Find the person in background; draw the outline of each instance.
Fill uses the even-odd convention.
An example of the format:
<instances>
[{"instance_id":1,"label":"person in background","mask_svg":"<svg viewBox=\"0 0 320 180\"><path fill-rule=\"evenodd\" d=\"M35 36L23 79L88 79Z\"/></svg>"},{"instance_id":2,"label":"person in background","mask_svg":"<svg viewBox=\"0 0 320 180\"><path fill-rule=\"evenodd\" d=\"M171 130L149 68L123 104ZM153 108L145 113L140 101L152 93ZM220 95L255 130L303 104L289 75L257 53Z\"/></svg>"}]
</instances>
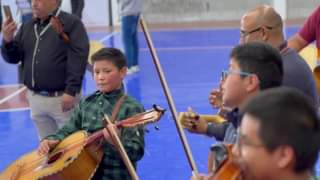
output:
<instances>
[{"instance_id":1,"label":"person in background","mask_svg":"<svg viewBox=\"0 0 320 180\"><path fill-rule=\"evenodd\" d=\"M72 14L76 15L77 16L81 19L82 19L82 14L85 4L84 0L71 0L71 6Z\"/></svg>"},{"instance_id":2,"label":"person in background","mask_svg":"<svg viewBox=\"0 0 320 180\"><path fill-rule=\"evenodd\" d=\"M318 6L309 17L308 17L300 31L288 40L288 46L298 52L302 50L305 47L314 41L316 42L316 46L318 50L318 60L320 56L320 50L319 52L320 46L320 35L319 37L320 29L319 25L320 23L320 6Z\"/></svg>"},{"instance_id":3,"label":"person in background","mask_svg":"<svg viewBox=\"0 0 320 180\"><path fill-rule=\"evenodd\" d=\"M21 14L21 19L22 23L24 23L30 20L31 20L33 15L32 16L31 0L16 0L16 2L18 10Z\"/></svg>"},{"instance_id":4,"label":"person in background","mask_svg":"<svg viewBox=\"0 0 320 180\"><path fill-rule=\"evenodd\" d=\"M139 17L141 13L142 9L142 0L118 0L119 4L119 10L121 18L121 25L122 41L124 46L124 50L126 57L128 61L128 74L131 74L139 71L138 62L139 53L138 34L137 29L138 27Z\"/></svg>"},{"instance_id":5,"label":"person in background","mask_svg":"<svg viewBox=\"0 0 320 180\"><path fill-rule=\"evenodd\" d=\"M283 62L284 73L283 82L283 86L292 87L300 90L307 95L313 100L315 107L319 107L319 100L316 83L313 75L308 65L302 57L294 50L287 46L287 42L284 38L283 31L283 22L280 15L269 5L262 5L250 10L243 15L241 19L240 36L240 44L256 41L266 42L279 50L281 54ZM209 101L213 107L221 107L221 91L218 89L213 89L210 93L209 97Z\"/></svg>"},{"instance_id":6,"label":"person in background","mask_svg":"<svg viewBox=\"0 0 320 180\"><path fill-rule=\"evenodd\" d=\"M0 0L0 26L1 24L0 29L0 33L2 30L2 25L3 21L2 12L2 3Z\"/></svg>"},{"instance_id":7,"label":"person in background","mask_svg":"<svg viewBox=\"0 0 320 180\"><path fill-rule=\"evenodd\" d=\"M23 73L23 82L28 89L27 96L31 110L31 116L36 126L40 140L57 131L58 128L62 127L69 118L73 107L77 104L87 63L89 48L88 36L82 22L74 16L59 10L60 0L32 0L32 5L33 19L27 22L22 24L16 34L17 26L15 22L9 19L4 22L3 29L3 39L1 49L3 59L9 63L17 64L21 62ZM56 30L51 22L54 20L51 16L56 16L59 20L64 25L61 32Z\"/></svg>"}]
</instances>

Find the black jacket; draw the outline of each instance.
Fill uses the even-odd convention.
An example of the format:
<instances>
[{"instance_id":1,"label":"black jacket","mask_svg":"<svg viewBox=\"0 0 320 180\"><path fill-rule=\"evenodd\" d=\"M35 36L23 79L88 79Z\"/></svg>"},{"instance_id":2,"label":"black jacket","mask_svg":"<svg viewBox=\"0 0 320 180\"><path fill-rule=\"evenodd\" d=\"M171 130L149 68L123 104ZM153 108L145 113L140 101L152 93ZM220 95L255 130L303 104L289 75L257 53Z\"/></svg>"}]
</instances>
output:
<instances>
[{"instance_id":1,"label":"black jacket","mask_svg":"<svg viewBox=\"0 0 320 180\"><path fill-rule=\"evenodd\" d=\"M49 24L49 19L43 23L39 23L39 21L35 20L27 22L21 26L17 34L12 42L8 43L3 42L1 49L3 57L8 63L22 63L22 67L24 79L24 83L29 89L37 91L65 91L67 94L74 95L80 91L89 52L89 43L86 31L80 19L64 12L60 12L59 17L64 25L64 30L70 38L70 42L68 43L64 42L58 33L57 34ZM37 42L37 34L39 37L38 46L36 46ZM34 32L36 27L38 33ZM43 34L39 36L42 30Z\"/></svg>"}]
</instances>

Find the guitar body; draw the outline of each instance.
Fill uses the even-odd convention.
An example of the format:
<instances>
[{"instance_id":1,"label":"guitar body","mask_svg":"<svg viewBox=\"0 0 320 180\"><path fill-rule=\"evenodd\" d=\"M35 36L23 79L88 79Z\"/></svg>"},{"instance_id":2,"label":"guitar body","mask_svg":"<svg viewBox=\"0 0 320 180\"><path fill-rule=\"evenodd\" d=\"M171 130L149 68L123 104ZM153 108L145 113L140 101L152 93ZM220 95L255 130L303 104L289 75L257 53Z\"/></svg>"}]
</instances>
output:
<instances>
[{"instance_id":1,"label":"guitar body","mask_svg":"<svg viewBox=\"0 0 320 180\"><path fill-rule=\"evenodd\" d=\"M101 129L88 136L87 131L77 131L64 139L46 156L39 156L36 150L23 156L14 162L0 174L0 180L36 180L40 179L45 180L87 180L92 178L96 171L101 161L104 154L101 147L102 143L104 140L103 129ZM115 125L119 128L127 128L154 122L159 120L165 111L158 106L154 105L152 110L137 114L124 120L118 121ZM119 149L120 153L127 153L123 150ZM127 156L125 162L131 162ZM122 143L118 140L120 145Z\"/></svg>"},{"instance_id":2,"label":"guitar body","mask_svg":"<svg viewBox=\"0 0 320 180\"><path fill-rule=\"evenodd\" d=\"M12 164L0 174L0 180L31 180L35 179L56 180L84 180L91 179L95 172L102 158L103 153L98 143L99 142L87 144L87 133L84 131L77 131L66 138L57 145L48 155L48 159L40 156L37 154L37 150L23 156Z\"/></svg>"}]
</instances>

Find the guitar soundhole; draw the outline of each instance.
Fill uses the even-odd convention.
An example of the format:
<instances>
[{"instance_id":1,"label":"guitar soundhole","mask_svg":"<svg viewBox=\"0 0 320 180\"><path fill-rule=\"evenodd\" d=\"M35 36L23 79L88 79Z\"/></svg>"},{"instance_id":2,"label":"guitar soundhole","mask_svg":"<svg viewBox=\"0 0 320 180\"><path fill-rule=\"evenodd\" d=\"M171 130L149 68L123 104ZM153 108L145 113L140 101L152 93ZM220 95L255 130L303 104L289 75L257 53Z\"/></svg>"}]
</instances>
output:
<instances>
[{"instance_id":1,"label":"guitar soundhole","mask_svg":"<svg viewBox=\"0 0 320 180\"><path fill-rule=\"evenodd\" d=\"M64 162L68 162L72 160L74 158L70 157Z\"/></svg>"},{"instance_id":2,"label":"guitar soundhole","mask_svg":"<svg viewBox=\"0 0 320 180\"><path fill-rule=\"evenodd\" d=\"M59 152L50 157L47 163L49 164L53 163L57 160L62 156L63 152Z\"/></svg>"}]
</instances>

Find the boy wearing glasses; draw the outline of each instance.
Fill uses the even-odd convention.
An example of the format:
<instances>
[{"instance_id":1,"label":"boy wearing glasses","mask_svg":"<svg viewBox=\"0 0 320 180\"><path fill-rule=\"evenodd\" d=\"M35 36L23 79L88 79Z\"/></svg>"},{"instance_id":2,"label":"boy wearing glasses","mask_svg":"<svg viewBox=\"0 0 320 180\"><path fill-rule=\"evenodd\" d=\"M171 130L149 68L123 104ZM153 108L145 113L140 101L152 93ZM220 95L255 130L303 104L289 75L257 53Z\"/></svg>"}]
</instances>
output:
<instances>
[{"instance_id":1,"label":"boy wearing glasses","mask_svg":"<svg viewBox=\"0 0 320 180\"><path fill-rule=\"evenodd\" d=\"M233 109L226 116L227 121L221 124L209 123L203 119L199 118L195 118L195 115L192 111L187 114L187 118L182 122L185 128L194 133L202 134L213 137L217 140L233 144L237 141L237 134L236 130L240 124L240 116L238 112L238 108L244 101L260 92L262 90L280 86L282 82L283 70L281 57L278 51L268 44L259 42L246 43L248 44L239 45L232 49L230 56L229 70L223 71L222 98L223 104ZM213 161L209 160L209 172L214 171L221 161L223 154L220 156L220 152L216 152L220 149L218 146L218 150L212 149L211 156Z\"/></svg>"},{"instance_id":2,"label":"boy wearing glasses","mask_svg":"<svg viewBox=\"0 0 320 180\"><path fill-rule=\"evenodd\" d=\"M319 140L320 136L320 126L318 117L315 109L310 99L300 92L294 89L288 88L275 88L263 92L249 100L240 110L244 114L239 131L239 140L233 148L233 153L237 162L243 173L243 179L248 180L280 180L284 179L297 180L309 180L313 179L312 172L317 160L320 144Z\"/></svg>"},{"instance_id":3,"label":"boy wearing glasses","mask_svg":"<svg viewBox=\"0 0 320 180\"><path fill-rule=\"evenodd\" d=\"M216 138L217 140L229 143L235 143L236 139L236 129L239 123L238 108L246 99L256 94L261 90L269 88L276 87L281 85L283 72L281 56L277 50L267 44L258 42L254 42L241 45L239 45L232 49L230 56L229 70L223 72L223 80L222 89L223 93L222 100L224 105L233 109L231 112L227 113L226 119L229 121L221 124L208 123L202 119L196 119L193 112L188 113L188 117L182 123L190 132L208 135Z\"/></svg>"}]
</instances>

